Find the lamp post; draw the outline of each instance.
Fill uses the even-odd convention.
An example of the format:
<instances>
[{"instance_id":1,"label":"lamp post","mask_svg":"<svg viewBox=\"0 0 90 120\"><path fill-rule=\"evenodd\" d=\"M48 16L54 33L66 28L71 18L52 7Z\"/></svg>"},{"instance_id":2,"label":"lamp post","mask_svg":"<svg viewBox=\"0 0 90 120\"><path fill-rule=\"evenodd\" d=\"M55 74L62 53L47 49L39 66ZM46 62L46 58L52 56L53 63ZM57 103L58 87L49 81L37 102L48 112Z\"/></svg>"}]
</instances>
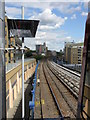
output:
<instances>
[{"instance_id":1,"label":"lamp post","mask_svg":"<svg viewBox=\"0 0 90 120\"><path fill-rule=\"evenodd\" d=\"M24 108L24 37L22 37L22 118L24 118L24 111L25 113ZM24 6L22 6L22 19L24 19Z\"/></svg>"}]
</instances>

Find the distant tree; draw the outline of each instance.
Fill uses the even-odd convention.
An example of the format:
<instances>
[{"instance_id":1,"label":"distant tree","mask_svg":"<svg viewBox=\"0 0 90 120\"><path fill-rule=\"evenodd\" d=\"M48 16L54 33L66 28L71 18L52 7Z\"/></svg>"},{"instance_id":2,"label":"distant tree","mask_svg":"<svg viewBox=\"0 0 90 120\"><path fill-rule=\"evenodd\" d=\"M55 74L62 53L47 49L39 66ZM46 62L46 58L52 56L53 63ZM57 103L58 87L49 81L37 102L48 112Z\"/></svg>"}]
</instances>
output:
<instances>
[{"instance_id":1,"label":"distant tree","mask_svg":"<svg viewBox=\"0 0 90 120\"><path fill-rule=\"evenodd\" d=\"M62 53L62 50L60 48L60 53Z\"/></svg>"},{"instance_id":2,"label":"distant tree","mask_svg":"<svg viewBox=\"0 0 90 120\"><path fill-rule=\"evenodd\" d=\"M37 61L42 59L44 57L41 55L37 55L34 57Z\"/></svg>"},{"instance_id":3,"label":"distant tree","mask_svg":"<svg viewBox=\"0 0 90 120\"><path fill-rule=\"evenodd\" d=\"M32 56L32 52L29 50L28 49L25 53L25 57L28 58L26 57L31 57Z\"/></svg>"}]
</instances>

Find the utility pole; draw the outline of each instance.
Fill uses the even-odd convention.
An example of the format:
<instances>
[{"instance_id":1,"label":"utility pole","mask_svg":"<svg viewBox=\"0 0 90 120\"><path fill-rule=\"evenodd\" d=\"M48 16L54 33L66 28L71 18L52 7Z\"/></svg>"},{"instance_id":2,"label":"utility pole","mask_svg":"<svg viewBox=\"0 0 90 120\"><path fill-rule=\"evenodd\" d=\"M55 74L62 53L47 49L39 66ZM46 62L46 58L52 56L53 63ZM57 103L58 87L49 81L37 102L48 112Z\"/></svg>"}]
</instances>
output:
<instances>
[{"instance_id":1,"label":"utility pole","mask_svg":"<svg viewBox=\"0 0 90 120\"><path fill-rule=\"evenodd\" d=\"M24 106L24 37L22 37L22 118L24 118L24 111L25 113ZM22 19L24 19L24 6L22 6Z\"/></svg>"},{"instance_id":2,"label":"utility pole","mask_svg":"<svg viewBox=\"0 0 90 120\"><path fill-rule=\"evenodd\" d=\"M6 80L5 75L6 77L5 72L5 55L4 51L5 47L5 4L4 0L2 1L4 2L0 1L0 48L4 49L2 50L0 50L0 120L3 119L7 118L6 117Z\"/></svg>"}]
</instances>

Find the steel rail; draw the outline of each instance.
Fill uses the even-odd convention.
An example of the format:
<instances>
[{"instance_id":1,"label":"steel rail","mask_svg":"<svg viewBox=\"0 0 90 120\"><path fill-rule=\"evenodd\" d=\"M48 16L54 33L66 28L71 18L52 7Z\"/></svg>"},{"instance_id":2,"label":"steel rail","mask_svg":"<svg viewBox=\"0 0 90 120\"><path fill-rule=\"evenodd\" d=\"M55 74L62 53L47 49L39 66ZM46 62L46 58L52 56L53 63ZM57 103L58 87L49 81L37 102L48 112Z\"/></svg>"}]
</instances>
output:
<instances>
[{"instance_id":1,"label":"steel rail","mask_svg":"<svg viewBox=\"0 0 90 120\"><path fill-rule=\"evenodd\" d=\"M51 68L49 64L47 64L47 65L52 72L64 85L65 86L66 86L68 90L72 93L75 98L78 99L78 93L74 90L63 80L54 72L55 69L53 67L53 71ZM76 85L74 88L77 87ZM58 71L57 70L57 72L58 72ZM78 90L79 90L79 89L78 88Z\"/></svg>"},{"instance_id":2,"label":"steel rail","mask_svg":"<svg viewBox=\"0 0 90 120\"><path fill-rule=\"evenodd\" d=\"M51 86L49 81L48 80L46 75L44 66L42 66L44 75L49 88L55 102L58 110L59 111L60 119L63 120L64 120L64 118L61 112L59 104L55 95L54 91Z\"/></svg>"},{"instance_id":3,"label":"steel rail","mask_svg":"<svg viewBox=\"0 0 90 120\"><path fill-rule=\"evenodd\" d=\"M78 77L82 76L81 75L81 74L75 72L63 66L59 65L54 62L55 65L60 68Z\"/></svg>"},{"instance_id":4,"label":"steel rail","mask_svg":"<svg viewBox=\"0 0 90 120\"><path fill-rule=\"evenodd\" d=\"M48 68L47 70L51 78L55 84L55 85L60 93L68 105L70 109L73 113L76 118L76 111L73 109L72 105L68 101L65 95L63 94L63 92L59 89L59 86L56 84L56 81L53 79L53 77L51 76L49 71L50 70L52 72L47 65ZM48 69L49 69L49 70ZM53 73L52 73L53 74ZM56 76L55 77L56 77Z\"/></svg>"}]
</instances>

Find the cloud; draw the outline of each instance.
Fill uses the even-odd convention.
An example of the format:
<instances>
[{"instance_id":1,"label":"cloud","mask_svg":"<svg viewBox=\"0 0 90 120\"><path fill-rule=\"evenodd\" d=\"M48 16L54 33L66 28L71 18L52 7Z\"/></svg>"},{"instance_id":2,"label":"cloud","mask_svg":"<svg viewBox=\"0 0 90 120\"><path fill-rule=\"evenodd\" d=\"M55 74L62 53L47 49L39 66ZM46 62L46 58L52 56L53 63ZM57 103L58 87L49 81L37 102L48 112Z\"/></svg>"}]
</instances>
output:
<instances>
[{"instance_id":1,"label":"cloud","mask_svg":"<svg viewBox=\"0 0 90 120\"><path fill-rule=\"evenodd\" d=\"M25 45L30 48L30 49L35 50L35 45L38 44L44 44L42 43L46 42L46 44L49 50L52 50L61 51L59 50L64 48L64 42L67 41L67 42L71 40L66 39L66 37L62 37L64 38L60 38L59 40L55 39L26 39L25 37ZM60 40L61 39L63 40Z\"/></svg>"},{"instance_id":2,"label":"cloud","mask_svg":"<svg viewBox=\"0 0 90 120\"><path fill-rule=\"evenodd\" d=\"M87 9L88 9L88 2L84 2L84 8Z\"/></svg>"},{"instance_id":3,"label":"cloud","mask_svg":"<svg viewBox=\"0 0 90 120\"><path fill-rule=\"evenodd\" d=\"M71 17L72 20L77 18L76 15L77 14L73 14Z\"/></svg>"},{"instance_id":4,"label":"cloud","mask_svg":"<svg viewBox=\"0 0 90 120\"><path fill-rule=\"evenodd\" d=\"M49 2L51 1L47 1L41 2L43 1L38 0L38 2L33 2L35 1L31 2L27 1L29 2L18 2L14 4L15 3L6 3L6 6L10 5L17 6L19 7L23 5L25 8L25 9L28 8L37 8L43 10L48 9L52 10L55 9L60 10L58 11L64 14L69 14L73 13L77 11L80 11L81 9L81 7L79 3L77 2L70 1L70 2L67 1L65 2L56 1L52 2L54 1Z\"/></svg>"},{"instance_id":5,"label":"cloud","mask_svg":"<svg viewBox=\"0 0 90 120\"><path fill-rule=\"evenodd\" d=\"M88 14L88 12L82 12L81 15L83 16L87 16Z\"/></svg>"},{"instance_id":6,"label":"cloud","mask_svg":"<svg viewBox=\"0 0 90 120\"><path fill-rule=\"evenodd\" d=\"M42 12L34 16L30 17L30 19L39 19L40 20L40 24L39 29L44 30L49 30L58 28L62 25L64 24L67 19L67 17L61 18L63 17L57 16L55 16L57 15L53 13L50 9L47 9Z\"/></svg>"},{"instance_id":7,"label":"cloud","mask_svg":"<svg viewBox=\"0 0 90 120\"><path fill-rule=\"evenodd\" d=\"M49 5L52 6L53 9L57 9L58 10L63 14L71 14L78 11L81 11L81 7L79 3L78 2L72 3L74 2L61 2L63 3L57 2L53 3L53 2Z\"/></svg>"},{"instance_id":8,"label":"cloud","mask_svg":"<svg viewBox=\"0 0 90 120\"><path fill-rule=\"evenodd\" d=\"M10 18L16 18L21 16L21 9L16 7L6 7L8 6L5 7L6 15Z\"/></svg>"},{"instance_id":9,"label":"cloud","mask_svg":"<svg viewBox=\"0 0 90 120\"><path fill-rule=\"evenodd\" d=\"M57 28L59 28L64 25L68 17L66 17L69 14L72 14L72 17L75 13L76 12L81 12L81 6L79 6L79 3L71 3L65 2L67 3L56 2L52 3L48 2L30 2L26 3L26 2L22 4L25 6L25 16L28 18L29 15L29 19L38 19L40 20L40 24L37 31L36 36L35 38L25 38L25 45L26 45L32 49L35 49L35 45L38 44L43 44L43 42L47 42L46 43L49 49L54 50L58 50L58 51L64 47L64 42L67 41L71 41L72 39L72 37L66 33L64 32L66 31L61 31L61 30ZM20 2L16 3L10 3L6 4L6 11L8 15L9 16L15 18L19 16L20 18L21 16L21 9L22 3L18 3ZM58 16L54 13L53 12L54 10L58 10L58 14L59 12L62 16ZM64 15L65 17L62 17Z\"/></svg>"},{"instance_id":10,"label":"cloud","mask_svg":"<svg viewBox=\"0 0 90 120\"><path fill-rule=\"evenodd\" d=\"M62 13L71 14L77 11L80 11L81 9L81 7L79 6L77 7L65 8L64 7L61 11Z\"/></svg>"},{"instance_id":11,"label":"cloud","mask_svg":"<svg viewBox=\"0 0 90 120\"><path fill-rule=\"evenodd\" d=\"M71 36L67 36L66 39L67 40L71 40Z\"/></svg>"},{"instance_id":12,"label":"cloud","mask_svg":"<svg viewBox=\"0 0 90 120\"><path fill-rule=\"evenodd\" d=\"M57 31L51 31L45 32L41 31L37 31L36 37L34 39L30 38L32 39L28 38L30 39L25 38L25 45L28 45L26 46L31 47L29 48L34 50L35 49L35 45L38 44L44 44L42 43L46 42L47 46L50 50L54 50L61 51L59 50L64 48L64 42L66 41L67 42L72 40L72 37L71 36L67 36L69 35L63 31L62 31L58 30L60 31L55 32Z\"/></svg>"},{"instance_id":13,"label":"cloud","mask_svg":"<svg viewBox=\"0 0 90 120\"><path fill-rule=\"evenodd\" d=\"M63 0L63 2L74 2L72 3L77 2L89 2L89 0ZM41 0L34 0L33 2L35 3L38 2L42 2L40 3L44 2L48 2L48 0L43 0L45 1ZM49 2L62 2L62 0L49 0ZM25 3L28 2L26 3L30 2L32 3L32 1L33 0L23 0L24 3L25 1ZM5 0L6 3L7 2L12 2L12 0ZM18 2L22 2L23 1L22 0L18 0ZM13 0L13 2L17 2L17 0ZM0 0L3 1L4 1L4 0Z\"/></svg>"}]
</instances>

